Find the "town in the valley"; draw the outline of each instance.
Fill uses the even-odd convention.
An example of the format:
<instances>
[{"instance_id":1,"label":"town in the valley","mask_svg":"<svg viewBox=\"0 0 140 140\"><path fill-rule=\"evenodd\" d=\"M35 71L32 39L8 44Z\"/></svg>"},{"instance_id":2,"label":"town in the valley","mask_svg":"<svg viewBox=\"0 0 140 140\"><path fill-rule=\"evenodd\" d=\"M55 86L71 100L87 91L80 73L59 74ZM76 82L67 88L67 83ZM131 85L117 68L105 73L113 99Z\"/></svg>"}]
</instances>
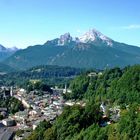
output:
<instances>
[{"instance_id":1,"label":"town in the valley","mask_svg":"<svg viewBox=\"0 0 140 140\"><path fill-rule=\"evenodd\" d=\"M49 123L54 123L55 119L62 113L64 106L71 106L76 105L85 106L86 103L83 101L76 101L68 100L68 101L63 98L64 93L70 93L72 92L69 88L68 89L66 83L64 88L58 88L57 86L49 88L52 90L48 91L41 91L41 94L38 90L34 90L28 91L26 89L14 87L3 87L5 86L0 87L0 100L5 101L10 98L13 98L20 102L23 106L24 107L20 110L13 113L10 112L8 107L3 107L1 102L0 105L1 105L0 110L0 120L1 118L0 125L0 139L4 139L9 140L14 137L16 140L20 140L29 136L34 129L39 125L39 123L45 120L51 122ZM100 106L101 111L102 109L104 121L102 122L101 122L100 126L103 127L110 124L113 120L115 122L119 120L120 116L120 108L119 106L115 106L111 108L108 109L110 113L110 119L108 119L107 114L107 106L106 104L102 102ZM17 135L14 133L20 130L25 130L21 133ZM87 76L91 77L96 75L95 73L91 73Z\"/></svg>"},{"instance_id":2,"label":"town in the valley","mask_svg":"<svg viewBox=\"0 0 140 140\"><path fill-rule=\"evenodd\" d=\"M15 98L23 104L24 109L13 114L9 114L8 108L4 107L0 107L0 114L2 117L2 119L0 123L0 139L5 139L7 140L13 137L14 132L15 132L19 130L26 130L19 136L15 135L15 139L18 140L22 139L26 137L30 134L30 131L35 129L40 122L44 120L48 121L52 124L54 122L55 118L61 114L63 110L63 107L67 105L71 106L75 104L84 105L84 103L83 102L79 102L65 101L63 98L62 94L64 94L67 92L71 92L71 90L67 88L65 84L65 88L59 88L56 86L53 88L51 88L52 92L50 93L47 91L42 91L44 92L40 95L39 95L37 90L31 91L28 94L25 89L21 88L11 87L1 87L0 90L0 97L3 101L7 99L8 98Z\"/></svg>"}]
</instances>

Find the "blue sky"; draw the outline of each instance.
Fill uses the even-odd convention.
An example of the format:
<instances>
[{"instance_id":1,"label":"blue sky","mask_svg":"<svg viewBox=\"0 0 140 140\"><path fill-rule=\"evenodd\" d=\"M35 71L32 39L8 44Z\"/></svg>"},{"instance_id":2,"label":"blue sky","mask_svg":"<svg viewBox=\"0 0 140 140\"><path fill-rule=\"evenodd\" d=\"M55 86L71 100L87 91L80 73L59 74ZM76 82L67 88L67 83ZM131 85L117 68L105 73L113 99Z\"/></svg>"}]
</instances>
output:
<instances>
[{"instance_id":1,"label":"blue sky","mask_svg":"<svg viewBox=\"0 0 140 140\"><path fill-rule=\"evenodd\" d=\"M30 45L41 44L45 43L48 40L54 39L67 32L70 32L72 36L79 36L90 29L95 28L104 34L113 39L117 41L126 43L128 44L140 46L140 0L0 0L0 44L1 44L7 47L11 47L16 46L19 48L24 48Z\"/></svg>"}]
</instances>

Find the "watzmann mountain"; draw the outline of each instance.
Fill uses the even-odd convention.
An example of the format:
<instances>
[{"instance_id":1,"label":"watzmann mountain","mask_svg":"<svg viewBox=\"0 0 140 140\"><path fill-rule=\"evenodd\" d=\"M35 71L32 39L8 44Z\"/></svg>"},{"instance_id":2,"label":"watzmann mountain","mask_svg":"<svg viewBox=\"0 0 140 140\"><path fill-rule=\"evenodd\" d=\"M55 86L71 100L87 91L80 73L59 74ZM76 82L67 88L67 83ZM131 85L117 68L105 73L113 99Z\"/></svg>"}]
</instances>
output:
<instances>
[{"instance_id":1,"label":"watzmann mountain","mask_svg":"<svg viewBox=\"0 0 140 140\"><path fill-rule=\"evenodd\" d=\"M110 67L117 67L115 66L123 67L127 65L139 64L140 62L140 48L135 46L129 45L122 43L117 42L104 35L98 31L94 29L87 31L83 36L74 38L68 33L65 34L60 36L60 38L57 38L53 40L47 41L45 44L41 45L30 46L26 49L20 50L15 53L3 62L15 68L22 69L26 69L34 66L41 65L51 65L68 66L84 68L93 68L102 69Z\"/></svg>"}]
</instances>

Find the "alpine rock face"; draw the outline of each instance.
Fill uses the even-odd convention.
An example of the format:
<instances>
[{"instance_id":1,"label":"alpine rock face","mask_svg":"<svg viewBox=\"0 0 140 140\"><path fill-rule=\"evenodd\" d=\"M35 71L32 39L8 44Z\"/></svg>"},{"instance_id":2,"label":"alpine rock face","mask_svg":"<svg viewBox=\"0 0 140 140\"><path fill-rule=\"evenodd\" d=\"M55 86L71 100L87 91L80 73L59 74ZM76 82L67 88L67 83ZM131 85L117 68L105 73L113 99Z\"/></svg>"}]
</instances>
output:
<instances>
[{"instance_id":1,"label":"alpine rock face","mask_svg":"<svg viewBox=\"0 0 140 140\"><path fill-rule=\"evenodd\" d=\"M92 29L90 30L84 34L84 35L79 38L80 42L85 43L91 42L95 42L95 41L99 40L105 43L109 46L112 46L112 40L104 35L98 31L94 29Z\"/></svg>"},{"instance_id":2,"label":"alpine rock face","mask_svg":"<svg viewBox=\"0 0 140 140\"><path fill-rule=\"evenodd\" d=\"M104 35L100 32L94 29L93 29L91 30L90 30L80 37L73 38L70 34L71 33L67 33L53 40L47 41L45 44L41 45L29 46L28 48L21 50L19 50L11 56L4 61L4 63L9 65L15 68L22 69L26 69L34 66L41 65L51 65L68 66L84 68L94 68L101 69L119 66L119 67L123 67L127 65L129 65L140 64L140 48L136 46L129 45L122 43L117 42Z\"/></svg>"},{"instance_id":3,"label":"alpine rock face","mask_svg":"<svg viewBox=\"0 0 140 140\"><path fill-rule=\"evenodd\" d=\"M73 39L70 35L70 33L66 33L63 35L61 35L59 40L58 41L58 45L63 46L71 42Z\"/></svg>"}]
</instances>

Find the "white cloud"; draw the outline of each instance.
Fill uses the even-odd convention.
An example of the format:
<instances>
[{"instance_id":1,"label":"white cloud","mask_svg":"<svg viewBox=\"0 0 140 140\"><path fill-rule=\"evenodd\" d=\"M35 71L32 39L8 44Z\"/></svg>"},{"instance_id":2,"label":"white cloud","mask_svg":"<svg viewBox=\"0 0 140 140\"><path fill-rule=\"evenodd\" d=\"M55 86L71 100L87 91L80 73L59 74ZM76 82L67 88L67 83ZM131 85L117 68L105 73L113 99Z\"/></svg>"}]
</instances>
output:
<instances>
[{"instance_id":1,"label":"white cloud","mask_svg":"<svg viewBox=\"0 0 140 140\"><path fill-rule=\"evenodd\" d=\"M132 24L127 26L123 26L120 28L125 29L140 29L140 24Z\"/></svg>"}]
</instances>

